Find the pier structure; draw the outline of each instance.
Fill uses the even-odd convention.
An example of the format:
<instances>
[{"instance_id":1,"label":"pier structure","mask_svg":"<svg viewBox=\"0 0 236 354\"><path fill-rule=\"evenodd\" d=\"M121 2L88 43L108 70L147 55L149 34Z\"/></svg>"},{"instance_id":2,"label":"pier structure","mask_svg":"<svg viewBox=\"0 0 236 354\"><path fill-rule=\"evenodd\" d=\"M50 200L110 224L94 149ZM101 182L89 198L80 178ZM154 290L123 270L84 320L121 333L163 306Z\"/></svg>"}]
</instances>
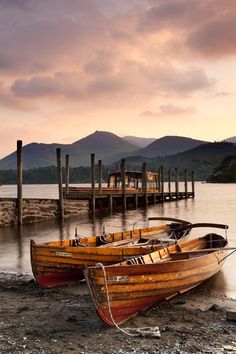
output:
<instances>
[{"instance_id":1,"label":"pier structure","mask_svg":"<svg viewBox=\"0 0 236 354\"><path fill-rule=\"evenodd\" d=\"M61 151L59 147L56 151L57 161L58 189L58 199L43 198L23 198L22 194L23 180L22 140L17 140L17 198L0 198L0 226L17 225L21 226L22 224L38 222L59 218L63 220L64 218L75 217L99 210L108 209L111 211L117 207L125 210L129 207L136 208L145 205L175 201L191 198L195 198L195 190L194 171L191 172L191 179L188 181L188 171L184 170L184 190L180 192L179 185L179 173L176 167L174 173L169 169L165 174L163 166L159 167L157 172L153 172L147 171L146 163L143 163L139 171L127 171L125 158L120 161L120 170L108 174L107 184L104 181L102 160L98 160L98 178L96 181L96 174L95 153L91 154L91 184L87 187L73 187L69 185L70 173L70 162L69 155L65 155L65 177L63 173Z\"/></svg>"},{"instance_id":2,"label":"pier structure","mask_svg":"<svg viewBox=\"0 0 236 354\"><path fill-rule=\"evenodd\" d=\"M63 189L63 198L67 200L88 200L92 213L96 210L108 209L111 211L117 207L126 210L128 206L136 208L140 206L181 200L195 197L194 184L194 172L191 173L191 191L188 190L188 172L185 168L184 175L184 190L180 192L179 185L179 173L176 167L174 171L174 190L171 190L171 170L167 170L167 180L164 179L164 169L162 165L157 172L153 172L147 171L146 163L143 163L141 171L127 171L125 158L120 161L120 170L108 174L107 184L104 186L102 171L102 161L98 160L98 180L96 180L95 173L95 154L91 153L91 186L83 187L69 186L69 177L66 171L65 181L67 181L66 185ZM68 164L66 170L69 171Z\"/></svg>"}]
</instances>

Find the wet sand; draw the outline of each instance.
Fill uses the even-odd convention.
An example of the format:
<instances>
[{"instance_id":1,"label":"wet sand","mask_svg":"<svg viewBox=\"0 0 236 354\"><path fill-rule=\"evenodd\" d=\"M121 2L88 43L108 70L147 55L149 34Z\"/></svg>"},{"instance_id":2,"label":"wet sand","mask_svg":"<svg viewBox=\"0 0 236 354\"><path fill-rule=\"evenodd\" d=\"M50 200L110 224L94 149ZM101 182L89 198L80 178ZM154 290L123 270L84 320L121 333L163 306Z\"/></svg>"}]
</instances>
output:
<instances>
[{"instance_id":1,"label":"wet sand","mask_svg":"<svg viewBox=\"0 0 236 354\"><path fill-rule=\"evenodd\" d=\"M227 320L226 315L227 310L236 311L236 300L230 299L223 296L214 294L204 285L176 297L170 300L156 305L125 323L120 327L125 328L155 327L159 326L161 338L148 337L144 338L127 336L116 328L106 326L97 315L85 282L81 283L47 290L40 289L35 283L32 277L23 275L0 273L0 353L48 354L53 353L100 354L127 353L149 354L160 353L236 353L236 322Z\"/></svg>"}]
</instances>

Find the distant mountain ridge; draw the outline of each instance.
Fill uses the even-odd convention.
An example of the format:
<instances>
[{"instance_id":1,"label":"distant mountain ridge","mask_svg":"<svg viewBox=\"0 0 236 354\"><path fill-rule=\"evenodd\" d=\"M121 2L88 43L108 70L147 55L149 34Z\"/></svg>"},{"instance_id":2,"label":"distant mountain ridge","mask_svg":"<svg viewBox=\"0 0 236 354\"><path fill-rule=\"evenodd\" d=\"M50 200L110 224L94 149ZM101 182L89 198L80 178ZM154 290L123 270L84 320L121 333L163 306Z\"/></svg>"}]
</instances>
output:
<instances>
[{"instance_id":1,"label":"distant mountain ridge","mask_svg":"<svg viewBox=\"0 0 236 354\"><path fill-rule=\"evenodd\" d=\"M156 140L156 138L146 138L142 137L128 136L124 136L123 139L134 145L138 146L139 148L143 148L152 143L152 142Z\"/></svg>"},{"instance_id":2,"label":"distant mountain ridge","mask_svg":"<svg viewBox=\"0 0 236 354\"><path fill-rule=\"evenodd\" d=\"M134 152L146 157L165 156L171 155L185 151L206 143L208 143L206 141L198 140L190 138L185 137L173 136L165 136L161 138L156 140L144 148Z\"/></svg>"},{"instance_id":3,"label":"distant mountain ridge","mask_svg":"<svg viewBox=\"0 0 236 354\"><path fill-rule=\"evenodd\" d=\"M222 141L224 142L230 142L236 144L236 136L232 136L234 137L227 138Z\"/></svg>"},{"instance_id":4,"label":"distant mountain ridge","mask_svg":"<svg viewBox=\"0 0 236 354\"><path fill-rule=\"evenodd\" d=\"M234 156L228 156L224 158L220 165L215 168L212 175L207 179L207 182L212 183L236 183L236 155Z\"/></svg>"},{"instance_id":5,"label":"distant mountain ridge","mask_svg":"<svg viewBox=\"0 0 236 354\"><path fill-rule=\"evenodd\" d=\"M214 169L220 164L222 160L228 156L236 156L236 144L224 142L217 142L215 143L208 143L200 145L192 149L179 153L167 156L162 156L151 158L146 158L139 156L131 156L126 159L126 164L128 169L140 168L141 164L141 161L147 163L147 169L155 171L162 165L164 166L165 170L170 169L173 171L176 166L182 174L185 169L189 171L195 171L195 174L198 180L205 180L212 174Z\"/></svg>"},{"instance_id":6,"label":"distant mountain ridge","mask_svg":"<svg viewBox=\"0 0 236 354\"><path fill-rule=\"evenodd\" d=\"M90 166L90 156L93 151L96 155L96 159L101 159L124 152L130 153L135 150L137 150L137 146L131 144L114 134L102 131L96 131L94 133L71 144L48 144L32 143L23 147L23 168L26 169L56 165L56 148L61 148L63 158L66 154L70 154L70 163L71 167L86 166ZM0 160L0 170L16 169L16 152L13 153Z\"/></svg>"},{"instance_id":7,"label":"distant mountain ridge","mask_svg":"<svg viewBox=\"0 0 236 354\"><path fill-rule=\"evenodd\" d=\"M65 154L70 154L70 167L90 166L90 156L93 151L96 157L96 160L101 159L104 165L109 165L120 160L122 158L126 158L129 162L148 159L158 161L162 161L166 156L165 161L172 161L172 157L177 161L180 153L186 152L186 154L194 155L194 148L201 147L206 143L205 141L177 136L167 136L157 139L145 147L141 148L112 133L104 131L95 131L95 132L71 144L61 144L55 143L51 144L33 143L23 146L23 169L30 169L49 166L56 165L56 148L62 148L63 166ZM16 170L16 151L0 160L0 170Z\"/></svg>"}]
</instances>

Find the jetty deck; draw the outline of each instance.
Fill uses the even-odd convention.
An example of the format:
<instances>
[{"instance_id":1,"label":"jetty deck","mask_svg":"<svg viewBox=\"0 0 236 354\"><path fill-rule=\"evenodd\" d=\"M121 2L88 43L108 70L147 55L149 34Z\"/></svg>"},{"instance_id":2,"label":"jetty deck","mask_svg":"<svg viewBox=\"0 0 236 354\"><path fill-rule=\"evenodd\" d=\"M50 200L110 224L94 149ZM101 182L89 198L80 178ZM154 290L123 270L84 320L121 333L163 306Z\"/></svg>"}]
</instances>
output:
<instances>
[{"instance_id":1,"label":"jetty deck","mask_svg":"<svg viewBox=\"0 0 236 354\"><path fill-rule=\"evenodd\" d=\"M194 191L182 191L166 192L162 192L155 190L148 190L145 192L140 189L131 188L127 188L124 193L119 189L105 187L100 190L99 188L95 188L94 191L90 188L82 187L69 187L67 190L63 187L63 195L65 199L88 200L92 206L92 202L94 198L95 208L107 208L112 209L113 207L126 205L132 205L136 207L143 205L161 203L180 200L185 199L194 198Z\"/></svg>"}]
</instances>

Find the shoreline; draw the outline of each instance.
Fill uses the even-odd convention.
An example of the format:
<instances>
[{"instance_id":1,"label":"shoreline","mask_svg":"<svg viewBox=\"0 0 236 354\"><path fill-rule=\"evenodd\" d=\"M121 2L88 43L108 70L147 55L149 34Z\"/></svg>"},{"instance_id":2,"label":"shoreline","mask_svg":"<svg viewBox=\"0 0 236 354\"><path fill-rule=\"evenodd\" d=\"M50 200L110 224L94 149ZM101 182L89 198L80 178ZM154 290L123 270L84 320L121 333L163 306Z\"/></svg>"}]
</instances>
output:
<instances>
[{"instance_id":1,"label":"shoreline","mask_svg":"<svg viewBox=\"0 0 236 354\"><path fill-rule=\"evenodd\" d=\"M227 321L226 314L228 310L236 311L236 300L228 298L223 295L214 294L209 288L209 281L186 293L175 297L170 300L159 303L146 311L141 313L121 326L122 328L159 327L161 338L146 337L144 338L127 336L116 328L105 325L97 315L87 287L84 281L76 284L51 289L43 290L36 285L32 276L12 273L0 273L0 353L44 354L59 353L90 354L94 353L103 354L160 353L164 354L175 353L236 353L236 321Z\"/></svg>"}]
</instances>

